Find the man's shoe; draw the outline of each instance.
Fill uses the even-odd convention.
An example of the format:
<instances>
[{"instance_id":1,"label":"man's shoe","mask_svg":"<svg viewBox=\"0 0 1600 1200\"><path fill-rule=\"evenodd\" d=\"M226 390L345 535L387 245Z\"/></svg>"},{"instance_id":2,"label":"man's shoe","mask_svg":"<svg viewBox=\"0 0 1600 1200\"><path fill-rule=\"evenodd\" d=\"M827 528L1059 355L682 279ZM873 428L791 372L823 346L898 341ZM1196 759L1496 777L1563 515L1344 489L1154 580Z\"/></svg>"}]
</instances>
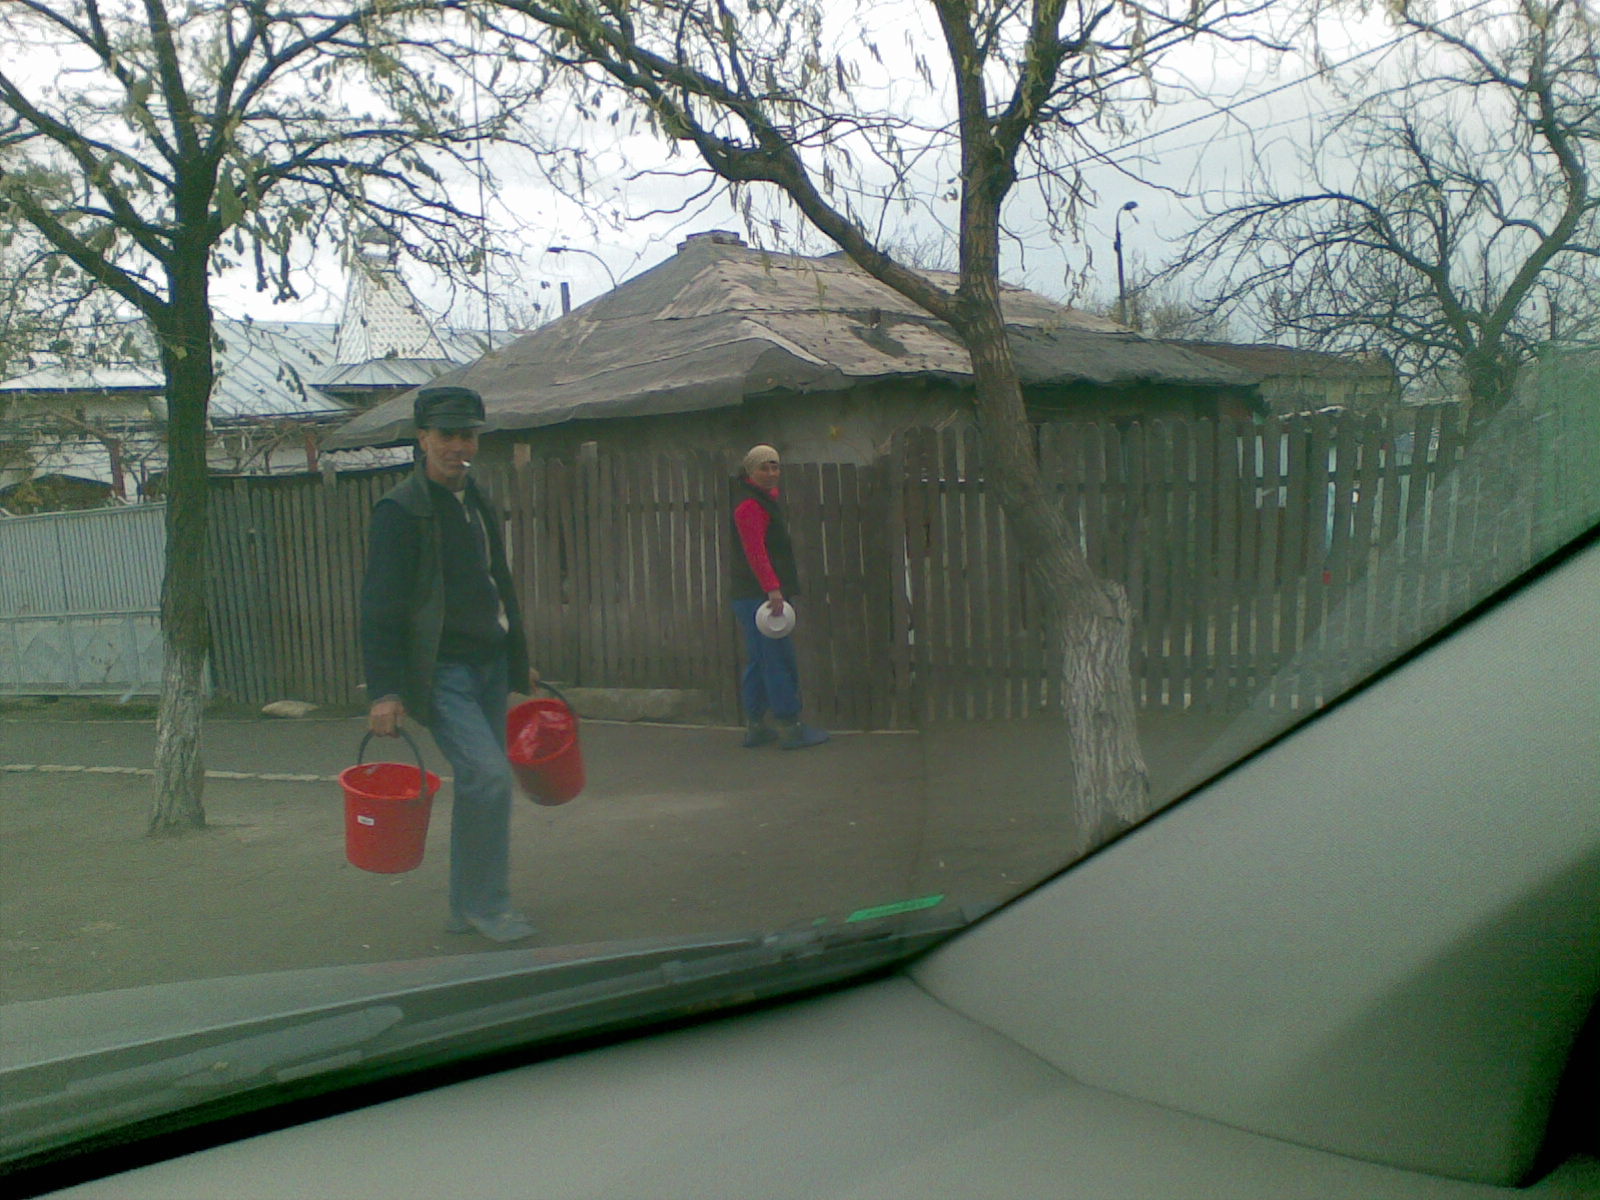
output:
<instances>
[{"instance_id":1,"label":"man's shoe","mask_svg":"<svg viewBox=\"0 0 1600 1200\"><path fill-rule=\"evenodd\" d=\"M747 726L745 735L742 744L744 748L756 748L769 744L778 739L778 732L762 722L749 722Z\"/></svg>"},{"instance_id":2,"label":"man's shoe","mask_svg":"<svg viewBox=\"0 0 1600 1200\"><path fill-rule=\"evenodd\" d=\"M475 931L481 935L495 942L506 943L525 939L537 933L535 927L519 913L509 910L491 917L463 916L452 916L446 927L448 933L463 934Z\"/></svg>"},{"instance_id":3,"label":"man's shoe","mask_svg":"<svg viewBox=\"0 0 1600 1200\"><path fill-rule=\"evenodd\" d=\"M830 734L826 731L797 722L785 728L781 748L785 750L803 749L822 744L829 740Z\"/></svg>"}]
</instances>

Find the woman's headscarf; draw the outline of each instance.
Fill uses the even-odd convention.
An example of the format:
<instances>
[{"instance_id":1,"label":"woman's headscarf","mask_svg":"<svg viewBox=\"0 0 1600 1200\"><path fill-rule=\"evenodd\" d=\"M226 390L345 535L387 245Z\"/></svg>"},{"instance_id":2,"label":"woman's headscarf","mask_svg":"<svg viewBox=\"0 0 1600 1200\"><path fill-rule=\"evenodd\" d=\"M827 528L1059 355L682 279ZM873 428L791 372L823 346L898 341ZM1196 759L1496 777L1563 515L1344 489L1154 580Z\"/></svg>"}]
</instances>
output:
<instances>
[{"instance_id":1,"label":"woman's headscarf","mask_svg":"<svg viewBox=\"0 0 1600 1200\"><path fill-rule=\"evenodd\" d=\"M745 477L750 477L758 466L767 461L779 462L780 458L778 451L772 446L765 444L758 444L750 448L743 459L742 466Z\"/></svg>"}]
</instances>

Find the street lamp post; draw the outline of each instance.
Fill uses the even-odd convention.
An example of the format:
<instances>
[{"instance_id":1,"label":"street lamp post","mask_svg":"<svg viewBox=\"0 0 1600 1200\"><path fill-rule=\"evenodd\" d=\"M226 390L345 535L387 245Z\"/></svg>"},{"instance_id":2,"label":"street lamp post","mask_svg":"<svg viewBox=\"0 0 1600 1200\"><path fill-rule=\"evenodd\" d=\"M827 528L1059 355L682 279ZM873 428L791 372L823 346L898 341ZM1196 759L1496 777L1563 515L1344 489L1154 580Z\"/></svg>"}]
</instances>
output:
<instances>
[{"instance_id":1,"label":"street lamp post","mask_svg":"<svg viewBox=\"0 0 1600 1200\"><path fill-rule=\"evenodd\" d=\"M613 290L618 286L618 282L612 270L602 257L595 252L584 248L561 245L552 245L547 248L547 253L553 254L576 253L585 255L592 258L600 264L606 273Z\"/></svg>"},{"instance_id":2,"label":"street lamp post","mask_svg":"<svg viewBox=\"0 0 1600 1200\"><path fill-rule=\"evenodd\" d=\"M1130 200L1117 211L1114 223L1114 251L1116 260L1118 287L1118 301L1119 323L1127 326L1127 307L1122 238L1120 224L1123 214L1135 210L1138 206L1138 201Z\"/></svg>"}]
</instances>

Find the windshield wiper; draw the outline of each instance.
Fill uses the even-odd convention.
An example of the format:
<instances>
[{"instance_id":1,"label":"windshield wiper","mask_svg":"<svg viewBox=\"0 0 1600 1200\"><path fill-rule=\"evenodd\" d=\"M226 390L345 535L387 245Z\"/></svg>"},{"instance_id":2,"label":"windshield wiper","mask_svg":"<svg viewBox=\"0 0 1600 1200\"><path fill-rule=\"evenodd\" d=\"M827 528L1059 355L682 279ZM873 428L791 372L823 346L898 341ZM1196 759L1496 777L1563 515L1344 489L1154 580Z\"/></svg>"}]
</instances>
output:
<instances>
[{"instance_id":1,"label":"windshield wiper","mask_svg":"<svg viewBox=\"0 0 1600 1200\"><path fill-rule=\"evenodd\" d=\"M495 956L518 964L463 979L401 987L184 1033L122 1043L0 1070L0 1156L11 1169L32 1169L158 1117L169 1128L190 1111L198 1124L225 1099L229 1115L319 1093L513 1052L551 1052L565 1044L728 1010L870 974L903 962L968 924L976 913L950 908L856 923L810 926L769 934L690 939L617 949L534 951L535 963L510 951Z\"/></svg>"},{"instance_id":2,"label":"windshield wiper","mask_svg":"<svg viewBox=\"0 0 1600 1200\"><path fill-rule=\"evenodd\" d=\"M0 1073L0 1113L4 1116L0 1152L11 1154L15 1141L52 1142L80 1131L88 1113L98 1125L119 1124L183 1106L220 1091L238 1090L266 1082L284 1082L291 1070L329 1069L359 1061L359 1049L404 1019L404 1011L396 1005L374 1005L254 1033L246 1033L209 1046L141 1055L123 1051L115 1057L133 1060L122 1066L105 1062L97 1055Z\"/></svg>"}]
</instances>

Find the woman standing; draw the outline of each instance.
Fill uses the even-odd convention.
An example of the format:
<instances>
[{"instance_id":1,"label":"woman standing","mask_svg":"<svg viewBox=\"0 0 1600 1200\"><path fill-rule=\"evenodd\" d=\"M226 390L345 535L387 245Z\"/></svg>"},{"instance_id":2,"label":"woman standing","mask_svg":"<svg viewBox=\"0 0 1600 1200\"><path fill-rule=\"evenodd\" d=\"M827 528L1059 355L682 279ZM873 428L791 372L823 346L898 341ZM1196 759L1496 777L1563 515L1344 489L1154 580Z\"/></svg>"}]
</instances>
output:
<instances>
[{"instance_id":1,"label":"woman standing","mask_svg":"<svg viewBox=\"0 0 1600 1200\"><path fill-rule=\"evenodd\" d=\"M734 483L733 525L741 551L730 556L732 604L745 640L746 664L742 677L741 698L747 724L743 745L753 749L777 740L783 749L804 749L827 741L830 734L800 721L801 699L794 647L789 636L768 636L758 627L757 616L764 605L774 619L783 615L786 601L800 595L800 583L785 515L779 499L780 460L776 448L761 443L751 448L743 460L741 476ZM765 723L769 712L780 728L776 731Z\"/></svg>"}]
</instances>

